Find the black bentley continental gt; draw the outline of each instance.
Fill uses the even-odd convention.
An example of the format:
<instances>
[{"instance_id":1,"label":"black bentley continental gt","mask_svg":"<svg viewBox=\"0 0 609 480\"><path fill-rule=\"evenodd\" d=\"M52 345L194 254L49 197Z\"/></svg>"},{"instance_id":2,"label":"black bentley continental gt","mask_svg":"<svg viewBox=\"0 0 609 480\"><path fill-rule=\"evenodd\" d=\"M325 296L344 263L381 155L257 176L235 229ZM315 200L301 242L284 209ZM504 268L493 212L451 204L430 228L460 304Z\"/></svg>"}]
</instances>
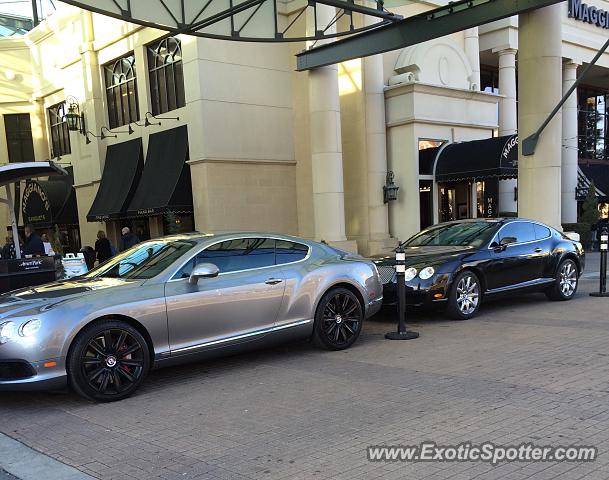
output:
<instances>
[{"instance_id":1,"label":"black bentley continental gt","mask_svg":"<svg viewBox=\"0 0 609 480\"><path fill-rule=\"evenodd\" d=\"M464 320L476 316L482 301L501 295L519 295L526 292L544 292L551 300L570 300L575 295L585 263L585 254L581 244L551 227L532 220L511 218L507 219L478 219L455 221L432 226L415 235L402 244L406 252L406 277L407 305L422 307L443 307L449 316L455 319ZM397 287L394 267L395 256L374 259L382 279L385 305L395 304L397 300Z\"/></svg>"}]
</instances>

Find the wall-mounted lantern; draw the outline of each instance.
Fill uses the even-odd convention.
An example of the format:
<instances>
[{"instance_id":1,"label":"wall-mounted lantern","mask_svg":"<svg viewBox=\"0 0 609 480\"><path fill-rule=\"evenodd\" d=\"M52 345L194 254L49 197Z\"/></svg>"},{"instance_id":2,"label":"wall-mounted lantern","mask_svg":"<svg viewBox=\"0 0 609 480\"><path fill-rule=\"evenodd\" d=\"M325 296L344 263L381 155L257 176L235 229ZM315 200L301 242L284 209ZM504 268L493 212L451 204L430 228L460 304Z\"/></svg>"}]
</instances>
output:
<instances>
[{"instance_id":1,"label":"wall-mounted lantern","mask_svg":"<svg viewBox=\"0 0 609 480\"><path fill-rule=\"evenodd\" d=\"M80 112L78 101L74 96L68 96L65 101L68 111L64 116L64 119L67 124L68 130L78 132L85 136L86 136L85 118L83 113Z\"/></svg>"},{"instance_id":2,"label":"wall-mounted lantern","mask_svg":"<svg viewBox=\"0 0 609 480\"><path fill-rule=\"evenodd\" d=\"M388 202L397 200L398 197L397 194L399 187L395 185L394 180L394 174L392 171L388 171L386 177L386 182L383 187L384 199L384 203L388 203Z\"/></svg>"}]
</instances>

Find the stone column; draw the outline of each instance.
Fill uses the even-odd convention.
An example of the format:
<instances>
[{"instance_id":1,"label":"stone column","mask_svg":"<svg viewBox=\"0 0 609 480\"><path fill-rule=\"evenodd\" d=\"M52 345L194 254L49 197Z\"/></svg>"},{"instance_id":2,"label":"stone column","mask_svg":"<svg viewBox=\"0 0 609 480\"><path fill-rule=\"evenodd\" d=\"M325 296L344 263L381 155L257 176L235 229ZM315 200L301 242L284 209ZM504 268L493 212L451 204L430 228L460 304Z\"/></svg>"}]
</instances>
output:
<instances>
[{"instance_id":1,"label":"stone column","mask_svg":"<svg viewBox=\"0 0 609 480\"><path fill-rule=\"evenodd\" d=\"M562 108L562 146L561 197L562 195L561 209L562 223L573 223L577 222L577 206L576 195L578 164L578 113L577 92L574 91ZM563 75L562 79L563 96L575 82L577 77L577 73L578 63L571 61L566 61L563 65Z\"/></svg>"},{"instance_id":2,"label":"stone column","mask_svg":"<svg viewBox=\"0 0 609 480\"><path fill-rule=\"evenodd\" d=\"M367 156L368 202L368 214L369 236L367 254L372 255L383 253L387 247L390 236L389 232L388 205L384 203L383 192L383 187L388 169L384 87L383 66L382 55L373 55L362 59L363 67L363 85L365 97L365 119ZM365 21L372 22L378 21L367 16Z\"/></svg>"},{"instance_id":3,"label":"stone column","mask_svg":"<svg viewBox=\"0 0 609 480\"><path fill-rule=\"evenodd\" d=\"M517 49L506 49L498 52L499 56L499 92L502 96L499 106L499 136L513 135L517 133L517 118L516 57ZM499 180L499 212L517 212L517 202L515 199L515 189L517 186L517 179Z\"/></svg>"},{"instance_id":4,"label":"stone column","mask_svg":"<svg viewBox=\"0 0 609 480\"><path fill-rule=\"evenodd\" d=\"M477 26L469 29L465 30L465 41L464 45L465 53L469 61L472 68L472 74L469 80L473 90L479 91L481 86L480 73L480 61L479 38L479 30Z\"/></svg>"},{"instance_id":5,"label":"stone column","mask_svg":"<svg viewBox=\"0 0 609 480\"><path fill-rule=\"evenodd\" d=\"M519 15L519 106L518 119L520 143L537 130L562 97L562 43L561 39L562 5L558 4ZM562 116L560 111L544 130L537 145L535 154L527 157L522 155L522 146L519 147L519 215L538 220L561 230L561 164Z\"/></svg>"},{"instance_id":6,"label":"stone column","mask_svg":"<svg viewBox=\"0 0 609 480\"><path fill-rule=\"evenodd\" d=\"M322 240L351 249L356 248L352 245L346 245L345 225L343 173L340 106L338 83L338 65L331 65L313 70L309 72L309 97L311 144L313 196L315 224L315 236L317 240ZM317 28L322 31L334 19L336 8L317 4ZM307 30L312 33L315 27L314 13L310 12L307 21Z\"/></svg>"}]
</instances>

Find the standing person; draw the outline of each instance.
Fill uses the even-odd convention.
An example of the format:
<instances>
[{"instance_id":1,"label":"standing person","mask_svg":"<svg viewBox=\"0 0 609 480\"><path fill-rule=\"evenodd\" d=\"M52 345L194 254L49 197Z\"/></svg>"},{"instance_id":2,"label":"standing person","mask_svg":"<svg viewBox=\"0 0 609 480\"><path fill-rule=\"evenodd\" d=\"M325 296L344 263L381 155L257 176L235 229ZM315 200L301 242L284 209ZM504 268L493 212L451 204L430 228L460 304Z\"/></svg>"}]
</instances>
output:
<instances>
[{"instance_id":1,"label":"standing person","mask_svg":"<svg viewBox=\"0 0 609 480\"><path fill-rule=\"evenodd\" d=\"M43 233L41 237L45 251L45 255L49 256L50 255L54 255L54 252L51 244L46 233Z\"/></svg>"},{"instance_id":2,"label":"standing person","mask_svg":"<svg viewBox=\"0 0 609 480\"><path fill-rule=\"evenodd\" d=\"M2 259L15 259L16 257L16 253L13 239L14 238L10 235L6 237L6 242L2 249L2 251L1 255Z\"/></svg>"},{"instance_id":3,"label":"standing person","mask_svg":"<svg viewBox=\"0 0 609 480\"><path fill-rule=\"evenodd\" d=\"M135 245L140 241L138 237L130 231L130 227L123 227L121 231L122 233L120 244L119 248L121 252L130 248Z\"/></svg>"},{"instance_id":4,"label":"standing person","mask_svg":"<svg viewBox=\"0 0 609 480\"><path fill-rule=\"evenodd\" d=\"M97 259L100 264L112 257L112 250L110 242L107 238L105 232L100 230L97 234L97 239L95 243L95 250Z\"/></svg>"},{"instance_id":5,"label":"standing person","mask_svg":"<svg viewBox=\"0 0 609 480\"><path fill-rule=\"evenodd\" d=\"M24 249L23 251L25 256L26 255L41 256L45 255L45 248L42 240L31 225L26 225L24 230L26 238Z\"/></svg>"}]
</instances>

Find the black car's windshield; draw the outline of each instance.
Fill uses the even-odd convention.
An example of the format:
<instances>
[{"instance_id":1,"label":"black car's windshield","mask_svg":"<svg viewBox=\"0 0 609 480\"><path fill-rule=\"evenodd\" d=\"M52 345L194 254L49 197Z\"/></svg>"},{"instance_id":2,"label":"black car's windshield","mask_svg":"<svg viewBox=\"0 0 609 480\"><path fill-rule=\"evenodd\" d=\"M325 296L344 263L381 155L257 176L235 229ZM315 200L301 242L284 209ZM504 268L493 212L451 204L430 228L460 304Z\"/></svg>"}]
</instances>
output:
<instances>
[{"instance_id":1,"label":"black car's windshield","mask_svg":"<svg viewBox=\"0 0 609 480\"><path fill-rule=\"evenodd\" d=\"M152 240L141 243L119 254L86 274L85 278L97 278L102 277L130 279L149 279L160 273L185 253L195 246L197 242L180 239L181 240Z\"/></svg>"},{"instance_id":2,"label":"black car's windshield","mask_svg":"<svg viewBox=\"0 0 609 480\"><path fill-rule=\"evenodd\" d=\"M493 222L475 222L452 223L436 225L424 230L410 239L404 245L408 247L421 246L462 246L479 247L490 238L497 228L498 224Z\"/></svg>"}]
</instances>

